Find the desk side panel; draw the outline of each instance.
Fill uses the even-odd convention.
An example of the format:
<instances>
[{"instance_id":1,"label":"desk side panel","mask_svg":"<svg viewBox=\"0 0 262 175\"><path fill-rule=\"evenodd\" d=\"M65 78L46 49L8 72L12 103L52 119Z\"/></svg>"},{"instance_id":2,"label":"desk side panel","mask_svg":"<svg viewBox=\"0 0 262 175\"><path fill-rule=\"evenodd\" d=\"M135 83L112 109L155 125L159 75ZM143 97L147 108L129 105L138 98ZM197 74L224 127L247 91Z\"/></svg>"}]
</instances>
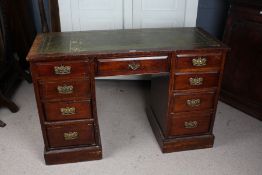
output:
<instances>
[{"instance_id":1,"label":"desk side panel","mask_svg":"<svg viewBox=\"0 0 262 175\"><path fill-rule=\"evenodd\" d=\"M167 127L167 122L168 106L169 90L168 92L169 86L169 74L160 74L162 75L157 75L152 78L151 82L150 101L150 107L152 112L162 131L164 135L166 135Z\"/></svg>"}]
</instances>

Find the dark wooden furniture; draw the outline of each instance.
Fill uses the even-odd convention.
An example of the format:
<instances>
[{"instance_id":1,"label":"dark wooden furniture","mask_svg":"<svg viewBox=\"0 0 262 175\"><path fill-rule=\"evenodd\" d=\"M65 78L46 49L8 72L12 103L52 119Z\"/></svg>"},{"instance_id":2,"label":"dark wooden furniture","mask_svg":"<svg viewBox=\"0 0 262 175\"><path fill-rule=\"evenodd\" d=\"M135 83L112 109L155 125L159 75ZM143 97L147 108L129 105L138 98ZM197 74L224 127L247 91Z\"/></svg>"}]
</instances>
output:
<instances>
[{"instance_id":1,"label":"dark wooden furniture","mask_svg":"<svg viewBox=\"0 0 262 175\"><path fill-rule=\"evenodd\" d=\"M10 111L14 113L18 111L19 109L17 105L11 100L11 98L14 92L21 80L20 74L19 71L13 71L19 69L18 64L17 62L13 61L11 62L0 62L0 107L7 107ZM0 127L4 127L6 124L2 121L0 119Z\"/></svg>"},{"instance_id":2,"label":"dark wooden furniture","mask_svg":"<svg viewBox=\"0 0 262 175\"><path fill-rule=\"evenodd\" d=\"M12 112L17 112L18 108L15 103L10 100L10 98L13 94L16 89L18 84L21 80L22 70L19 64L17 59L15 59L14 54L16 50L14 45L16 44L14 42L15 34L13 29L16 28L11 24L15 21L11 20L13 19L11 14L10 16L10 11L13 7L12 1L11 1L4 0L0 1L0 107L5 107L9 108ZM1 121L0 122L0 127L4 127L5 123ZM22 46L25 47L24 43ZM15 30L18 31L18 28Z\"/></svg>"},{"instance_id":3,"label":"dark wooden furniture","mask_svg":"<svg viewBox=\"0 0 262 175\"><path fill-rule=\"evenodd\" d=\"M46 13L44 2L44 0L38 0L38 3L40 12L40 16L42 27L42 32L50 32L48 31L55 32L60 32L61 30L60 18L59 13L59 7L58 0L48 0L49 8L48 14L47 16ZM50 17L50 27L48 26L47 17L48 16Z\"/></svg>"},{"instance_id":4,"label":"dark wooden furniture","mask_svg":"<svg viewBox=\"0 0 262 175\"><path fill-rule=\"evenodd\" d=\"M23 71L23 75L26 80L29 81L31 79L29 71L29 65L27 61L26 62L26 57L36 36L36 28L34 22L34 18L32 10L32 3L30 0L24 1L26 0L3 0L1 1L6 1L7 5L7 11L6 16L9 24L9 29L11 33L12 47L13 52L15 53L19 62L20 67L22 67Z\"/></svg>"},{"instance_id":5,"label":"dark wooden furniture","mask_svg":"<svg viewBox=\"0 0 262 175\"><path fill-rule=\"evenodd\" d=\"M214 39L205 32L198 28L170 28L168 29L148 29L82 32L64 33L50 33L38 35L28 56L30 62L36 98L45 146L45 158L46 164L55 164L98 159L102 159L102 149L96 109L95 84L95 77L104 76L142 74L152 74L151 87L151 94L147 110L148 118L163 153L186 150L212 147L214 141L213 128L225 57L228 50L226 46Z\"/></svg>"},{"instance_id":6,"label":"dark wooden furniture","mask_svg":"<svg viewBox=\"0 0 262 175\"><path fill-rule=\"evenodd\" d=\"M0 3L0 107L7 107L13 112L18 112L18 107L10 99L16 89L20 81L24 78L30 82L31 80L30 73L28 72L29 66L28 62L26 61L26 57L29 50L36 34L32 12L32 7L31 1L17 0L1 0ZM6 125L0 121L0 126Z\"/></svg>"},{"instance_id":7,"label":"dark wooden furniture","mask_svg":"<svg viewBox=\"0 0 262 175\"><path fill-rule=\"evenodd\" d=\"M225 67L225 71L222 84L221 96L221 100L253 116L262 121L262 78L261 80L262 72L262 6L262 2L252 0L246 1L242 0L232 1L223 41L232 48L228 59L226 60Z\"/></svg>"},{"instance_id":8,"label":"dark wooden furniture","mask_svg":"<svg viewBox=\"0 0 262 175\"><path fill-rule=\"evenodd\" d=\"M5 127L7 125L2 121L0 119L0 127Z\"/></svg>"},{"instance_id":9,"label":"dark wooden furniture","mask_svg":"<svg viewBox=\"0 0 262 175\"><path fill-rule=\"evenodd\" d=\"M10 62L12 63L7 62L1 63L0 61L0 107L6 107L12 112L16 113L19 109L15 103L10 100L12 99L10 99L14 92L18 84L20 83L21 79L20 73L19 71L15 71L13 70L18 70L20 69L18 65L19 64L14 61Z\"/></svg>"}]
</instances>

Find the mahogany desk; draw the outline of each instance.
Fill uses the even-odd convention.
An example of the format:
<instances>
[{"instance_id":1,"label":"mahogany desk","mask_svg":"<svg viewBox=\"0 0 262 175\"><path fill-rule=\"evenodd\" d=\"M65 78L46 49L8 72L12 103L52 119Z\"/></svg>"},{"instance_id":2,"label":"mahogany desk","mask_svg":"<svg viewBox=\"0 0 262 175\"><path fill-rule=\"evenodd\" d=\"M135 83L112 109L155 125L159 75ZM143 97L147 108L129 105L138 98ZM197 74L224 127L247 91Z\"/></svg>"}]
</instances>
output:
<instances>
[{"instance_id":1,"label":"mahogany desk","mask_svg":"<svg viewBox=\"0 0 262 175\"><path fill-rule=\"evenodd\" d=\"M213 147L214 137L212 133L225 58L228 48L224 45L199 28L168 28L166 29L146 29L78 32L38 34L27 58L30 61L35 93L43 135L45 146L44 153L46 164L56 164L98 159L102 159L102 148L96 110L95 77L119 75L146 74L152 74L150 102L147 109L148 119L163 153L186 150Z\"/></svg>"}]
</instances>

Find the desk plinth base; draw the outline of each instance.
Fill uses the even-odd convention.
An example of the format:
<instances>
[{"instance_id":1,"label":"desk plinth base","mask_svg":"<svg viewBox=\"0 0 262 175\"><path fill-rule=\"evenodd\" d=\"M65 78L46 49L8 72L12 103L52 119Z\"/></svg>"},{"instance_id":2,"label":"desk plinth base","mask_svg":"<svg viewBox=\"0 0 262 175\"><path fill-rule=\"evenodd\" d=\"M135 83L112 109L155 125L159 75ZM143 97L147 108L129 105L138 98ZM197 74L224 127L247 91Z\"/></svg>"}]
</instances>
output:
<instances>
[{"instance_id":1,"label":"desk plinth base","mask_svg":"<svg viewBox=\"0 0 262 175\"><path fill-rule=\"evenodd\" d=\"M78 162L82 161L97 160L102 159L102 147L100 146L92 146L90 147L83 147L67 149L55 150L49 151L45 151L44 154L45 161L47 165L59 164L70 163Z\"/></svg>"},{"instance_id":2,"label":"desk plinth base","mask_svg":"<svg viewBox=\"0 0 262 175\"><path fill-rule=\"evenodd\" d=\"M213 134L209 134L197 136L191 136L175 138L165 138L161 129L154 115L154 114L150 108L147 108L147 116L155 136L163 153L167 153L181 151L197 149L209 148L213 147L214 141L214 136Z\"/></svg>"}]
</instances>

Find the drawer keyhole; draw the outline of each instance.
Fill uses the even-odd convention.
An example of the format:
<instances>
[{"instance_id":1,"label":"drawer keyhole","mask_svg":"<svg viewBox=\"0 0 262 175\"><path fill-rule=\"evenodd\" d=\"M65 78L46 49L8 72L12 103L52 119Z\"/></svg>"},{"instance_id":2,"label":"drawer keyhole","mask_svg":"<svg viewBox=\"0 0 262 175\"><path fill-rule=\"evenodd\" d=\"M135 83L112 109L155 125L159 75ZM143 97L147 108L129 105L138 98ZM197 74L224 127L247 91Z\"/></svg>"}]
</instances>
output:
<instances>
[{"instance_id":1,"label":"drawer keyhole","mask_svg":"<svg viewBox=\"0 0 262 175\"><path fill-rule=\"evenodd\" d=\"M72 73L71 72L71 66L67 66L61 65L60 66L56 66L54 67L54 71L56 75L64 75Z\"/></svg>"},{"instance_id":2,"label":"drawer keyhole","mask_svg":"<svg viewBox=\"0 0 262 175\"><path fill-rule=\"evenodd\" d=\"M207 59L206 58L198 57L200 58L196 58L192 59L192 65L197 67L206 66L207 62Z\"/></svg>"},{"instance_id":3,"label":"drawer keyhole","mask_svg":"<svg viewBox=\"0 0 262 175\"><path fill-rule=\"evenodd\" d=\"M67 115L65 116L72 115L76 114L76 108L74 107L64 107L66 108L61 108L60 111L62 115Z\"/></svg>"},{"instance_id":4,"label":"drawer keyhole","mask_svg":"<svg viewBox=\"0 0 262 175\"><path fill-rule=\"evenodd\" d=\"M199 127L198 126L198 122L196 121L187 121L184 123L184 127L188 129L191 129Z\"/></svg>"},{"instance_id":5,"label":"drawer keyhole","mask_svg":"<svg viewBox=\"0 0 262 175\"><path fill-rule=\"evenodd\" d=\"M78 134L79 136L78 132L67 132L69 133L64 133L64 140L73 140L78 139Z\"/></svg>"},{"instance_id":6,"label":"drawer keyhole","mask_svg":"<svg viewBox=\"0 0 262 175\"><path fill-rule=\"evenodd\" d=\"M186 102L189 107L195 107L200 106L201 102L201 100L199 99L189 99L191 100L187 100L187 102Z\"/></svg>"},{"instance_id":7,"label":"drawer keyhole","mask_svg":"<svg viewBox=\"0 0 262 175\"><path fill-rule=\"evenodd\" d=\"M58 86L57 89L58 93L63 94L72 94L73 92L73 85L66 85L62 86Z\"/></svg>"},{"instance_id":8,"label":"drawer keyhole","mask_svg":"<svg viewBox=\"0 0 262 175\"><path fill-rule=\"evenodd\" d=\"M189 78L189 82L191 86L199 86L203 84L204 78L200 77L195 77L197 78Z\"/></svg>"},{"instance_id":9,"label":"drawer keyhole","mask_svg":"<svg viewBox=\"0 0 262 175\"><path fill-rule=\"evenodd\" d=\"M128 68L132 70L136 70L140 68L140 64L138 63L133 62L133 63L128 64Z\"/></svg>"}]
</instances>

